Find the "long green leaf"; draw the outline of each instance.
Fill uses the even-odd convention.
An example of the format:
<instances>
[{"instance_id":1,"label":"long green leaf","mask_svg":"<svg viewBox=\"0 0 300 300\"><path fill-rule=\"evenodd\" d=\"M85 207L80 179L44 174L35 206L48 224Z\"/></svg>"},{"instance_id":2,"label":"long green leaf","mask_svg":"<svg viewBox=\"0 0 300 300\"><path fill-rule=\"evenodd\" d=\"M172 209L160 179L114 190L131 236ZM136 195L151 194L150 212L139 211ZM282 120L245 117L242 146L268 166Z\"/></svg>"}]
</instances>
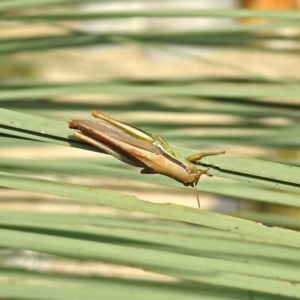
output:
<instances>
[{"instance_id":1,"label":"long green leaf","mask_svg":"<svg viewBox=\"0 0 300 300\"><path fill-rule=\"evenodd\" d=\"M86 201L90 203L94 203L153 214L159 216L220 229L228 231L257 237L279 243L291 245L296 247L300 247L300 233L294 231L276 228L269 228L261 224L249 221L200 210L169 204L165 205L151 203L138 200L133 197L122 195L117 193L99 190L98 189L51 181L22 176L13 175L8 173L0 172L0 185L7 187L26 190L71 198L75 200Z\"/></svg>"},{"instance_id":2,"label":"long green leaf","mask_svg":"<svg viewBox=\"0 0 300 300\"><path fill-rule=\"evenodd\" d=\"M239 157L216 156L203 158L198 164L209 168L212 175L243 181L251 183L262 184L269 187L300 192L300 168L269 162L254 159ZM62 140L67 145L78 146L78 142L73 143L72 132L68 127L66 123L60 122L45 118L33 116L12 111L0 109L1 118L0 123L0 132L18 137L27 137L23 134L30 134L30 139L33 139L33 134L36 135L35 140L45 141L45 139L51 137L53 143L61 144ZM176 151L184 157L196 152L188 149L184 150L175 148ZM81 142L82 147L86 147ZM92 148L87 145L87 148Z\"/></svg>"}]
</instances>

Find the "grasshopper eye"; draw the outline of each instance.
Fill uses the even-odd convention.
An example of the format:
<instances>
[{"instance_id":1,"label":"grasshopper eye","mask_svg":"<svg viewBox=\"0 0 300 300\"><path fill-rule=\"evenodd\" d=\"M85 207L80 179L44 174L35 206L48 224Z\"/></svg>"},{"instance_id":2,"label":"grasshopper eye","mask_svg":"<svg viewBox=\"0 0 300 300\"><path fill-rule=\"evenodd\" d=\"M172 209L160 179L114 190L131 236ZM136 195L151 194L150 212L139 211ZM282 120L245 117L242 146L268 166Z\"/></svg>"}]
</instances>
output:
<instances>
[{"instance_id":1,"label":"grasshopper eye","mask_svg":"<svg viewBox=\"0 0 300 300\"><path fill-rule=\"evenodd\" d=\"M186 166L186 172L189 174L193 174L194 172L194 168L191 166Z\"/></svg>"}]
</instances>

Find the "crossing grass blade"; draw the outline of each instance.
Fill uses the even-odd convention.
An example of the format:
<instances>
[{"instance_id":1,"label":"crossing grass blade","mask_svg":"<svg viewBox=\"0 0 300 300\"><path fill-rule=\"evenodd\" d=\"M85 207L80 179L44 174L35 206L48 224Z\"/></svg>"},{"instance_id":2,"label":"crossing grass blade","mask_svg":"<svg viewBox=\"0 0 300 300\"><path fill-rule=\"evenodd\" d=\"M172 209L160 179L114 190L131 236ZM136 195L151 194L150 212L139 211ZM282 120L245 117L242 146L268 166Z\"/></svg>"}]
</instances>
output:
<instances>
[{"instance_id":1,"label":"crossing grass blade","mask_svg":"<svg viewBox=\"0 0 300 300\"><path fill-rule=\"evenodd\" d=\"M2 186L44 193L57 196L66 197L76 200L121 208L152 214L163 217L171 218L177 220L224 230L241 234L270 240L277 243L281 243L300 247L300 234L294 231L276 228L269 228L261 224L245 220L217 214L212 212L199 210L170 204L163 205L141 201L131 196L121 195L117 193L95 189L88 187L50 181L28 177L1 172L0 177Z\"/></svg>"},{"instance_id":2,"label":"crossing grass blade","mask_svg":"<svg viewBox=\"0 0 300 300\"><path fill-rule=\"evenodd\" d=\"M254 159L239 157L222 156L216 157L205 157L197 164L210 168L210 173L213 175L245 182L264 185L268 187L299 192L300 192L300 168L271 162ZM73 142L72 132L65 123L41 117L21 113L8 110L0 109L2 116L0 123L0 133L8 134L14 136L24 138L28 138L43 142L51 142L64 145L70 145L82 147L90 149L91 147L82 143ZM193 150L183 150L174 148L183 156L188 156L196 152Z\"/></svg>"}]
</instances>

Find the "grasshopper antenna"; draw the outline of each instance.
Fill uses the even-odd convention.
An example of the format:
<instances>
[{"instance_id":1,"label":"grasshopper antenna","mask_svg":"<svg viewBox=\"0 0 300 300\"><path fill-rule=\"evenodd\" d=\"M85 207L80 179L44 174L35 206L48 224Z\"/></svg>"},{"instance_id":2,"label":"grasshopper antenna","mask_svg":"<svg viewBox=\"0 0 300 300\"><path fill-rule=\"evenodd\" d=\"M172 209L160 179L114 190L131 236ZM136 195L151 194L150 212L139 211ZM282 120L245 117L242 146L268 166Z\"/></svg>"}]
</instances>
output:
<instances>
[{"instance_id":1,"label":"grasshopper antenna","mask_svg":"<svg viewBox=\"0 0 300 300\"><path fill-rule=\"evenodd\" d=\"M199 171L199 173L197 175L198 179L192 183L193 188L194 187L197 199L198 204L198 208L200 208L200 203L199 194L197 189L196 186L198 183L201 176L201 175L205 174L210 177L212 176L212 175L208 173L209 168L203 171Z\"/></svg>"},{"instance_id":2,"label":"grasshopper antenna","mask_svg":"<svg viewBox=\"0 0 300 300\"><path fill-rule=\"evenodd\" d=\"M198 208L200 208L200 202L198 190L197 190L195 182L194 181L193 186L195 190L196 195L198 204Z\"/></svg>"}]
</instances>

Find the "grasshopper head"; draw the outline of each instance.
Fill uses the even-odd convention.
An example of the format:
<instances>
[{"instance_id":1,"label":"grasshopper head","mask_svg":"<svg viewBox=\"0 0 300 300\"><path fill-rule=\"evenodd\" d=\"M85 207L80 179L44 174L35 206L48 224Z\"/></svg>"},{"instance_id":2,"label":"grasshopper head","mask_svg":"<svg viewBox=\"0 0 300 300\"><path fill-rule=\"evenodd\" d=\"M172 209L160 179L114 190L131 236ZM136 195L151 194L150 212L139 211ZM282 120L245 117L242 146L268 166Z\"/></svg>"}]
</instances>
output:
<instances>
[{"instance_id":1,"label":"grasshopper head","mask_svg":"<svg viewBox=\"0 0 300 300\"><path fill-rule=\"evenodd\" d=\"M209 169L203 170L205 171L199 170L197 169L195 165L191 163L187 163L185 170L189 175L187 180L183 181L183 184L186 186L193 186L197 185L201 175L205 174L209 176L212 176L208 172Z\"/></svg>"},{"instance_id":2,"label":"grasshopper head","mask_svg":"<svg viewBox=\"0 0 300 300\"><path fill-rule=\"evenodd\" d=\"M213 176L208 173L209 168L203 171L202 170L198 170L194 164L190 163L188 163L185 169L186 171L190 176L187 177L189 177L188 180L183 181L183 184L186 186L190 186L194 187L196 194L198 205L199 209L200 207L200 202L198 192L196 188L197 185L201 176L201 175L205 174L209 176Z\"/></svg>"}]
</instances>

